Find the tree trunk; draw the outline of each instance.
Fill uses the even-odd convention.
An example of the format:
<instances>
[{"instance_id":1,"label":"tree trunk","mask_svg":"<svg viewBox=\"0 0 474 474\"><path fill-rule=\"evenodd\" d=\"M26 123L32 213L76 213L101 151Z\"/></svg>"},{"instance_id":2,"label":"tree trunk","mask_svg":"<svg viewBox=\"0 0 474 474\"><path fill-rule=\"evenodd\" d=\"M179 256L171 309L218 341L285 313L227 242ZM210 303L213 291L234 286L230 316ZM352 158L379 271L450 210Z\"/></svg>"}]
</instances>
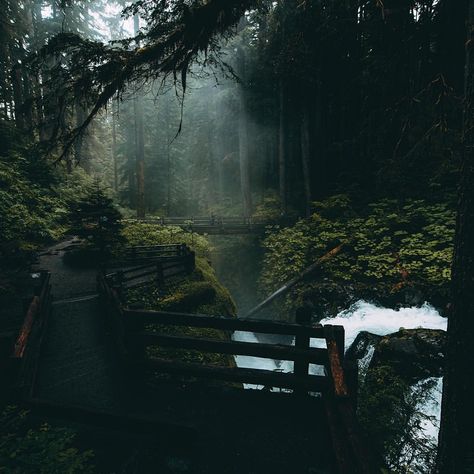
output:
<instances>
[{"instance_id":1,"label":"tree trunk","mask_svg":"<svg viewBox=\"0 0 474 474\"><path fill-rule=\"evenodd\" d=\"M302 169L304 189L305 199L305 213L306 217L309 217L311 212L311 202L312 196L311 189L310 166L310 119L309 115L308 104L304 103L302 105L302 115L300 128L301 136L301 151Z\"/></svg>"},{"instance_id":2,"label":"tree trunk","mask_svg":"<svg viewBox=\"0 0 474 474\"><path fill-rule=\"evenodd\" d=\"M439 50L442 72L449 86L453 87L457 93L461 94L463 91L464 80L463 67L464 59L465 27L466 13L468 9L469 0L441 0L438 9L438 15L440 24L439 43Z\"/></svg>"},{"instance_id":3,"label":"tree trunk","mask_svg":"<svg viewBox=\"0 0 474 474\"><path fill-rule=\"evenodd\" d=\"M170 103L168 97L164 97L165 105L164 110L165 114L166 140L166 149L167 171L167 188L166 209L167 215L170 216L171 215L172 195L172 179L171 152L171 148L170 123L171 119L170 110Z\"/></svg>"},{"instance_id":4,"label":"tree trunk","mask_svg":"<svg viewBox=\"0 0 474 474\"><path fill-rule=\"evenodd\" d=\"M135 129L136 139L136 172L137 190L136 209L138 218L145 218L145 183L144 160L144 140L143 117L143 111L142 102L139 97L135 97L134 102ZM139 19L138 15L134 15L134 24L135 34L138 34L139 30Z\"/></svg>"},{"instance_id":5,"label":"tree trunk","mask_svg":"<svg viewBox=\"0 0 474 474\"><path fill-rule=\"evenodd\" d=\"M278 155L279 161L279 191L281 211L282 215L286 214L287 208L287 198L286 177L287 165L286 161L287 153L287 139L286 135L287 131L287 99L285 91L284 81L281 78L279 86L279 105L280 103L279 112L279 151Z\"/></svg>"},{"instance_id":6,"label":"tree trunk","mask_svg":"<svg viewBox=\"0 0 474 474\"><path fill-rule=\"evenodd\" d=\"M466 55L465 98L463 146L463 156L453 264L452 269L452 305L448 323L448 342L443 391L442 411L438 458L438 473L443 474L457 474L473 472L474 466L474 384L472 377L474 362L474 352L471 345L474 339L474 48L474 0L470 0L468 18L468 37Z\"/></svg>"},{"instance_id":7,"label":"tree trunk","mask_svg":"<svg viewBox=\"0 0 474 474\"><path fill-rule=\"evenodd\" d=\"M81 134L77 139L74 145L75 157L75 162L81 165L86 172L90 172L90 165L85 158L83 153L84 143L84 136ZM76 127L80 127L84 122L87 116L83 106L77 98L75 104L75 117Z\"/></svg>"},{"instance_id":8,"label":"tree trunk","mask_svg":"<svg viewBox=\"0 0 474 474\"><path fill-rule=\"evenodd\" d=\"M249 171L249 146L247 120L246 93L245 89L242 85L239 89L239 152L240 178L242 198L243 208L243 214L247 217L251 215L252 210L252 206ZM244 52L240 46L238 49L239 73L241 81L245 81L245 59Z\"/></svg>"},{"instance_id":9,"label":"tree trunk","mask_svg":"<svg viewBox=\"0 0 474 474\"><path fill-rule=\"evenodd\" d=\"M23 102L22 79L22 68L19 62L13 60L13 52L11 52L12 62L15 61L11 71L12 88L13 92L13 97L15 109L15 121L16 125L19 129L24 130L25 124L23 109Z\"/></svg>"},{"instance_id":10,"label":"tree trunk","mask_svg":"<svg viewBox=\"0 0 474 474\"><path fill-rule=\"evenodd\" d=\"M115 192L118 192L118 173L117 152L117 139L116 128L117 116L116 118L117 112L118 107L116 105L114 100L112 106L112 158L113 162L114 180L114 188Z\"/></svg>"}]
</instances>

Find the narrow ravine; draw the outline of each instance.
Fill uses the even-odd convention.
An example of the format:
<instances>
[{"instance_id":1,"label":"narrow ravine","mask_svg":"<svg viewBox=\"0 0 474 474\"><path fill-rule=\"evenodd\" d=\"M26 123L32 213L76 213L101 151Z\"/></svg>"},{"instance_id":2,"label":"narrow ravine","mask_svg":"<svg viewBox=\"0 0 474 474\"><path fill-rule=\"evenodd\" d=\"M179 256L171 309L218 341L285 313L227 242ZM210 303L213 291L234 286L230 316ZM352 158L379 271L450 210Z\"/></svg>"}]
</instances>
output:
<instances>
[{"instance_id":1,"label":"narrow ravine","mask_svg":"<svg viewBox=\"0 0 474 474\"><path fill-rule=\"evenodd\" d=\"M324 324L344 325L345 330L345 350L349 348L360 332L365 331L380 336L386 336L402 329L447 329L447 319L441 316L435 308L428 303L418 306L402 307L396 310L379 306L363 300L359 300L348 308L340 312L334 317L328 317L320 321ZM219 278L225 282L237 305L239 315L243 316L250 307L258 303L258 297L256 289L260 269L259 260L255 258L259 249L254 249L247 257L244 252L239 252L239 256L236 260L236 252L229 251L232 245L218 247L214 252L213 258ZM413 384L410 389L415 392L421 384L430 381L429 392L417 406L417 410L426 416L420 424L415 436L421 440L428 438L436 440L438 435L441 410L442 378L429 378ZM293 372L293 362L246 356L235 356L237 367L286 372ZM293 344L293 340L289 338L239 331L233 333L233 340L253 343L266 342L274 342L282 344ZM375 348L369 345L359 363L359 378L363 378L371 361ZM314 347L325 347L325 341L313 338L310 343ZM310 365L310 373L321 374L324 369L320 366ZM238 261L237 271L230 276L224 272L233 266ZM266 388L258 385L246 384L245 389L260 390Z\"/></svg>"}]
</instances>

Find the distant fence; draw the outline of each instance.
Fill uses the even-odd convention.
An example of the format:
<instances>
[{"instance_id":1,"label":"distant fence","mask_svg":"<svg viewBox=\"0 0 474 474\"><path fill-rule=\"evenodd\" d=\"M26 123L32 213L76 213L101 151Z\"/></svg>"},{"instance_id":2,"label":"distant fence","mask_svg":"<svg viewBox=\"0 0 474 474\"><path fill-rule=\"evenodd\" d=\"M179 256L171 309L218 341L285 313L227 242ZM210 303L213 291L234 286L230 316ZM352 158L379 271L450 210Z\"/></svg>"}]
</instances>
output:
<instances>
[{"instance_id":1,"label":"distant fence","mask_svg":"<svg viewBox=\"0 0 474 474\"><path fill-rule=\"evenodd\" d=\"M145 246L129 247L123 251L116 261L114 266L119 266L119 269L111 269L109 272L105 272L105 276L109 283L120 292L126 290L152 284L159 286L163 286L167 278L189 273L193 271L195 267L195 254L186 244L171 244L169 245Z\"/></svg>"},{"instance_id":2,"label":"distant fence","mask_svg":"<svg viewBox=\"0 0 474 474\"><path fill-rule=\"evenodd\" d=\"M264 232L267 227L277 225L282 226L286 226L294 224L296 219L283 216L276 219L270 219L254 217L237 216L233 217L207 216L191 216L187 217L152 217L140 219L126 219L125 222L140 222L157 225L166 226L178 226L186 231L198 233L215 234L235 234L258 233Z\"/></svg>"}]
</instances>

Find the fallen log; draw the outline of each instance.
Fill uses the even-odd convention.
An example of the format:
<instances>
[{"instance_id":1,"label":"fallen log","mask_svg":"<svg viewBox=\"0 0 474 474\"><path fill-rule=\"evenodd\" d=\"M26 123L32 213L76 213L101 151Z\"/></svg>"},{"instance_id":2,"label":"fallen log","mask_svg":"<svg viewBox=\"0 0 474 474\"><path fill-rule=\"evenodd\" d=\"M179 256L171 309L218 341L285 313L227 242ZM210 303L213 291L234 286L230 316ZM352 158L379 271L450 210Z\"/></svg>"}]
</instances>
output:
<instances>
[{"instance_id":1,"label":"fallen log","mask_svg":"<svg viewBox=\"0 0 474 474\"><path fill-rule=\"evenodd\" d=\"M295 277L287 282L262 302L250 310L243 318L249 318L267 306L278 297L286 294L289 290L306 277L318 269L323 264L339 253L343 247L342 243L328 252L317 260L313 264L306 268Z\"/></svg>"}]
</instances>

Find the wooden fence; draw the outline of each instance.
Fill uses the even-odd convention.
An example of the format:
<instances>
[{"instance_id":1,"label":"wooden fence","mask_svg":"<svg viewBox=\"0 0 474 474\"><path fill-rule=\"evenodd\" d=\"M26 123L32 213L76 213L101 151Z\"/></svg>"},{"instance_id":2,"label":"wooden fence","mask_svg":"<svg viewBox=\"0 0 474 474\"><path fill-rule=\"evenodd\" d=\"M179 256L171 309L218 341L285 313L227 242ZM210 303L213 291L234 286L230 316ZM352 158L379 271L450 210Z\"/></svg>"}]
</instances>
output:
<instances>
[{"instance_id":1,"label":"wooden fence","mask_svg":"<svg viewBox=\"0 0 474 474\"><path fill-rule=\"evenodd\" d=\"M162 286L167 278L192 272L195 267L195 253L184 244L178 244L176 245L138 246L127 248L123 253L121 258L116 261L115 266L120 266L120 269L112 270L106 273L106 278L110 283L119 293L124 290L152 284L158 286Z\"/></svg>"},{"instance_id":2,"label":"wooden fence","mask_svg":"<svg viewBox=\"0 0 474 474\"><path fill-rule=\"evenodd\" d=\"M215 234L234 234L257 233L264 232L267 226L274 225L287 226L295 223L295 219L284 217L272 220L260 218L240 216L231 217L211 216L190 216L188 217L152 217L141 219L128 219L129 222L141 222L164 226L178 226L186 231L198 233Z\"/></svg>"},{"instance_id":3,"label":"wooden fence","mask_svg":"<svg viewBox=\"0 0 474 474\"><path fill-rule=\"evenodd\" d=\"M166 261L173 262L179 261L188 265L194 267L195 256L193 251L185 244L169 244L165 245L134 246L126 248L115 260L117 265L129 264L148 263L155 261L166 262Z\"/></svg>"},{"instance_id":4,"label":"wooden fence","mask_svg":"<svg viewBox=\"0 0 474 474\"><path fill-rule=\"evenodd\" d=\"M47 272L39 272L35 288L34 295L31 300L27 309L25 318L14 345L13 352L9 360L10 370L9 376L10 382L10 386L14 392L22 397L32 397L37 375L40 351L51 310L52 298L51 293L50 274Z\"/></svg>"},{"instance_id":5,"label":"wooden fence","mask_svg":"<svg viewBox=\"0 0 474 474\"><path fill-rule=\"evenodd\" d=\"M170 374L180 377L194 377L291 389L297 397L314 391L322 394L337 464L337 471L341 474L379 474L381 462L375 462L359 429L355 414L357 387L357 362L347 363L344 359L344 328L340 326L310 324L310 315L305 308L297 312L295 324L254 319L243 319L181 313L134 310L123 307L116 289L111 286L103 273L98 281L103 304L114 332L117 347L125 362L135 374L141 372L137 368L147 368L159 373ZM181 361L145 357L145 348L150 345L230 355L241 355L292 361L295 367L291 374L260 369L194 364ZM169 335L156 330L156 326L207 328L231 332L235 331L294 336L295 345L264 344ZM324 375L312 375L309 370L310 363L324 366ZM311 338L325 340L325 348L310 347Z\"/></svg>"},{"instance_id":6,"label":"wooden fence","mask_svg":"<svg viewBox=\"0 0 474 474\"><path fill-rule=\"evenodd\" d=\"M308 312L301 311L298 316L299 323L294 324L253 319L242 319L168 312L132 310L123 307L117 289L113 288L105 275L100 275L99 280L99 289L116 337L117 344L129 363L138 363L160 372L186 376L191 376L243 383L247 383L304 391L324 392L328 390L333 390L340 395L349 396L348 388L343 388L341 373L344 355L344 327L338 326L310 325ZM146 347L151 345L230 355L241 355L292 361L294 365L294 373L284 373L259 369L249 369L233 367L220 367L186 363L177 360L149 359L142 357ZM266 344L168 335L147 328L154 325L216 329L229 332L242 331L258 333L295 336L295 345ZM309 364L316 364L326 367L326 375L311 375L308 370ZM310 346L310 338L324 339L328 348L315 348Z\"/></svg>"}]
</instances>

